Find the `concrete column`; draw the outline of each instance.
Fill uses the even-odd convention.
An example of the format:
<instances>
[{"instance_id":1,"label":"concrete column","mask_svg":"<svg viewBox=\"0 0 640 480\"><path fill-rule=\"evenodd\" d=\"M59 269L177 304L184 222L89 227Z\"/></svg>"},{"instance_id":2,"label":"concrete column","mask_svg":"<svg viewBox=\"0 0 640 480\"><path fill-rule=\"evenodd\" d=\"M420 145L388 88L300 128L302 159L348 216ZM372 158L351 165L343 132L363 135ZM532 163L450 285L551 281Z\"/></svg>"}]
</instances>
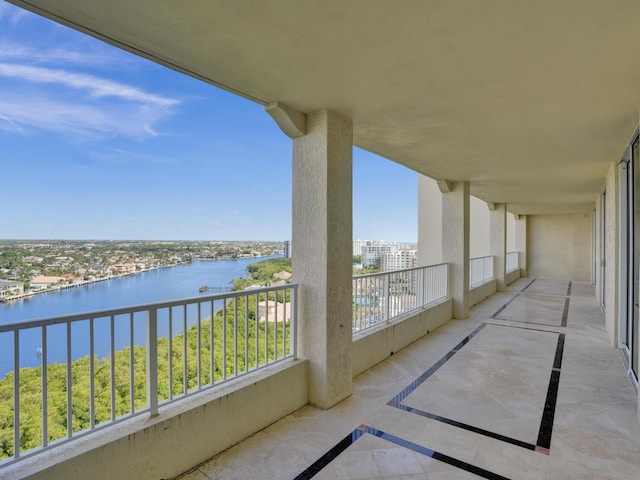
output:
<instances>
[{"instance_id":1,"label":"concrete column","mask_svg":"<svg viewBox=\"0 0 640 480\"><path fill-rule=\"evenodd\" d=\"M520 272L521 277L528 277L528 269L527 240L528 237L527 232L528 217L525 215L515 215L515 238L516 250L518 251Z\"/></svg>"},{"instance_id":2,"label":"concrete column","mask_svg":"<svg viewBox=\"0 0 640 480\"><path fill-rule=\"evenodd\" d=\"M425 266L442 263L442 195L436 181L418 173L418 266Z\"/></svg>"},{"instance_id":3,"label":"concrete column","mask_svg":"<svg viewBox=\"0 0 640 480\"><path fill-rule=\"evenodd\" d=\"M494 258L494 275L496 279L496 283L497 291L501 292L506 290L506 244L507 238L506 219L506 204L503 203L499 204L490 204L489 221L490 232L489 233L490 253Z\"/></svg>"},{"instance_id":4,"label":"concrete column","mask_svg":"<svg viewBox=\"0 0 640 480\"><path fill-rule=\"evenodd\" d=\"M352 367L351 356L352 326L352 122L326 110L306 115L306 134L293 140L293 157L292 256L294 281L300 285L298 336L299 355L309 360L309 402L321 408L329 408L352 394Z\"/></svg>"},{"instance_id":5,"label":"concrete column","mask_svg":"<svg viewBox=\"0 0 640 480\"><path fill-rule=\"evenodd\" d=\"M453 299L453 318L463 319L469 315L469 233L470 187L468 182L447 183L447 188L443 190L442 201L442 242L443 261L449 263L449 280L450 292Z\"/></svg>"}]
</instances>

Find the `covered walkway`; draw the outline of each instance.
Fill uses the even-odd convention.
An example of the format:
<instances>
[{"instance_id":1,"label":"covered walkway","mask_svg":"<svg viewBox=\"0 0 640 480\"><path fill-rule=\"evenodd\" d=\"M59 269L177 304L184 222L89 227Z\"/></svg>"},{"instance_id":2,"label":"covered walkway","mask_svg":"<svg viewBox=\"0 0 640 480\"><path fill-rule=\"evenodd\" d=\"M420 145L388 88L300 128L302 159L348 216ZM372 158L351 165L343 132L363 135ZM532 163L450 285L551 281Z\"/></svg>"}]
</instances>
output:
<instances>
[{"instance_id":1,"label":"covered walkway","mask_svg":"<svg viewBox=\"0 0 640 480\"><path fill-rule=\"evenodd\" d=\"M588 283L522 278L472 309L467 320L453 320L355 378L353 395L327 411L307 406L179 478L185 480L270 478L275 479L470 479L474 478L545 479L636 479L640 460L640 425L637 421L637 397L617 351L611 347L592 286Z\"/></svg>"}]
</instances>

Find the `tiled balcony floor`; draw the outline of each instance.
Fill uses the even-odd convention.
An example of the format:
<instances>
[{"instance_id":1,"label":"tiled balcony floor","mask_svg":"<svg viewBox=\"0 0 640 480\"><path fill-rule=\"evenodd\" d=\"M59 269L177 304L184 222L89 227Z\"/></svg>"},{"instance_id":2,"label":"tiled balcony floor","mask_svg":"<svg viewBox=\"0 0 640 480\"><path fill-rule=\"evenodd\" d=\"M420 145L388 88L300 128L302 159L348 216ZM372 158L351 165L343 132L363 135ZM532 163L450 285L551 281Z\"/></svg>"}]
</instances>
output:
<instances>
[{"instance_id":1,"label":"tiled balcony floor","mask_svg":"<svg viewBox=\"0 0 640 480\"><path fill-rule=\"evenodd\" d=\"M617 351L611 347L604 329L602 315L589 284L523 279L510 286L507 292L494 295L473 309L468 320L452 321L354 379L354 395L326 412L307 406L183 476L182 480L229 479L468 479L476 478L545 479L640 479L640 424L637 418L637 398Z\"/></svg>"}]
</instances>

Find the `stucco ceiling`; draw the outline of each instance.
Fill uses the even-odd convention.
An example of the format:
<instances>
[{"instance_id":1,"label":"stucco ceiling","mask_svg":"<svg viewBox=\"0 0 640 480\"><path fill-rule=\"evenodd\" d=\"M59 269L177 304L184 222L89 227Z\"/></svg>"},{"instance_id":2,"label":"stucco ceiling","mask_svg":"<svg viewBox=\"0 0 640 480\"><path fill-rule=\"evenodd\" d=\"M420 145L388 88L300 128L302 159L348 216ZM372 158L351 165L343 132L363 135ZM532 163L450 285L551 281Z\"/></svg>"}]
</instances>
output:
<instances>
[{"instance_id":1,"label":"stucco ceiling","mask_svg":"<svg viewBox=\"0 0 640 480\"><path fill-rule=\"evenodd\" d=\"M278 100L305 113L326 107L354 120L354 144L437 179L470 181L472 194L488 202L506 202L513 213L565 212L592 209L597 195L602 192L608 165L617 160L637 123L640 100L640 2L636 0L537 0L533 1L475 0L268 0L81 0L10 0L16 4L151 59L264 104Z\"/></svg>"}]
</instances>

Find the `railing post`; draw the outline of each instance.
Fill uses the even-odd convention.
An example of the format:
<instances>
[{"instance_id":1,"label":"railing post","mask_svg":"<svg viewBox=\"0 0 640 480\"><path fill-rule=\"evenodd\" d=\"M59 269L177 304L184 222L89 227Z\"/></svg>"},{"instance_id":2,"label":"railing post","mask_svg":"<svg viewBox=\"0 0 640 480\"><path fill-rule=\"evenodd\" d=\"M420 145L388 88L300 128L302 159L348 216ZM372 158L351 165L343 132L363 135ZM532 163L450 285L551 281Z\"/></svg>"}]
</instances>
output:
<instances>
[{"instance_id":1,"label":"railing post","mask_svg":"<svg viewBox=\"0 0 640 480\"><path fill-rule=\"evenodd\" d=\"M390 279L390 275L386 274L384 278L384 297L385 303L384 318L383 320L388 323L390 316L390 290L391 284Z\"/></svg>"},{"instance_id":2,"label":"railing post","mask_svg":"<svg viewBox=\"0 0 640 480\"><path fill-rule=\"evenodd\" d=\"M298 358L297 357L297 333L298 311L298 288L296 284L293 289L291 297L292 304L291 309L290 332L290 338L292 354L294 359ZM257 315L256 318L257 321Z\"/></svg>"},{"instance_id":3,"label":"railing post","mask_svg":"<svg viewBox=\"0 0 640 480\"><path fill-rule=\"evenodd\" d=\"M157 310L153 308L148 310L147 315L147 356L146 360L147 374L147 400L151 416L158 416L158 373L157 350ZM186 341L186 331L185 333L185 343Z\"/></svg>"},{"instance_id":4,"label":"railing post","mask_svg":"<svg viewBox=\"0 0 640 480\"><path fill-rule=\"evenodd\" d=\"M425 303L425 294L424 289L425 283L426 267L422 267L417 273L416 284L412 286L417 296L417 307L424 307Z\"/></svg>"}]
</instances>

